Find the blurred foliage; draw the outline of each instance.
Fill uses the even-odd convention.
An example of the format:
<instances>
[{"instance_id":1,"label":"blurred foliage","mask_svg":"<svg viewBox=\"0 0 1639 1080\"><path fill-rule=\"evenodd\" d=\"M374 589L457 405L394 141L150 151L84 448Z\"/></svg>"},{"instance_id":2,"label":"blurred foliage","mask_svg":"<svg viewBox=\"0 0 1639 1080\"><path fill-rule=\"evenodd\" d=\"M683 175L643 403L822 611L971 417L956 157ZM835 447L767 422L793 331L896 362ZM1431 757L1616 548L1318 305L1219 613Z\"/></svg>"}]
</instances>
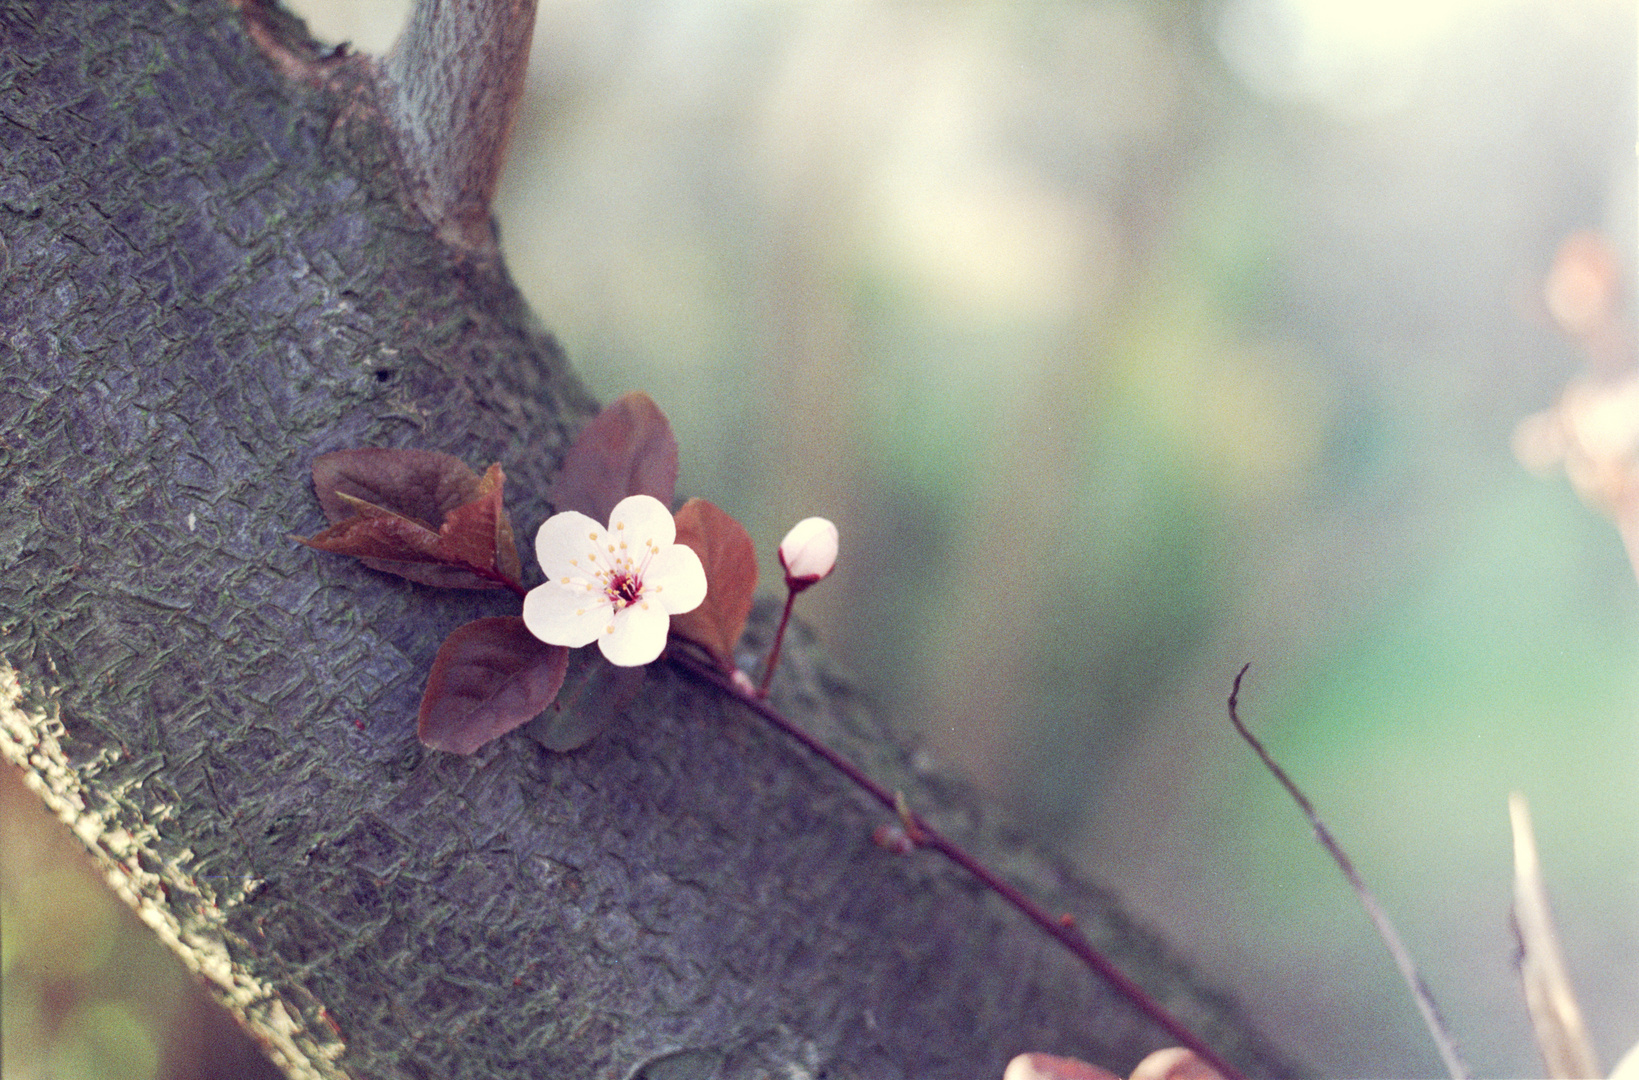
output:
<instances>
[{"instance_id":1,"label":"blurred foliage","mask_svg":"<svg viewBox=\"0 0 1639 1080\"><path fill-rule=\"evenodd\" d=\"M63 824L52 817L15 768L0 768L0 1029L5 1080L273 1080L281 1076L150 931L107 889L80 843Z\"/></svg>"},{"instance_id":2,"label":"blurred foliage","mask_svg":"<svg viewBox=\"0 0 1639 1080\"><path fill-rule=\"evenodd\" d=\"M1238 664L1254 661L1242 713L1309 792L1395 917L1479 1072L1524 1075L1539 1069L1510 961L1507 789L1528 794L1572 972L1605 1061L1639 1038L1638 590L1615 532L1558 481L1529 478L1509 455L1514 424L1549 403L1583 360L1551 327L1539 290L1558 243L1574 229L1603 230L1633 269L1634 9L1616 0L1344 3L1339 0L853 0L542 0L526 102L498 209L510 270L600 396L646 389L676 425L685 458L679 494L708 496L746 523L767 561L790 522L817 512L842 526L839 571L799 607L891 715L1066 848L1247 1003L1272 1036L1327 1075L1432 1075L1439 1065L1384 953L1295 811L1227 731L1223 705ZM386 47L394 5L352 25L349 4L312 1L322 33Z\"/></svg>"},{"instance_id":3,"label":"blurred foliage","mask_svg":"<svg viewBox=\"0 0 1639 1080\"><path fill-rule=\"evenodd\" d=\"M891 714L1061 842L1251 1004L1271 1032L1329 1075L1426 1075L1439 1066L1381 948L1292 809L1226 732L1223 701L1238 663L1254 660L1247 719L1271 736L1402 922L1479 1070L1527 1074L1538 1068L1509 960L1507 788L1529 793L1591 1025L1608 1059L1634 1039L1639 896L1633 651L1639 594L1610 526L1511 460L1508 433L1551 399L1582 360L1545 318L1539 283L1566 232L1598 227L1632 250L1633 32L1632 5L1612 3L970 2L546 4L501 218L512 271L601 395L645 387L670 411L685 449L683 491L708 495L742 518L767 550L793 519L822 512L842 525L843 561L801 608Z\"/></svg>"}]
</instances>

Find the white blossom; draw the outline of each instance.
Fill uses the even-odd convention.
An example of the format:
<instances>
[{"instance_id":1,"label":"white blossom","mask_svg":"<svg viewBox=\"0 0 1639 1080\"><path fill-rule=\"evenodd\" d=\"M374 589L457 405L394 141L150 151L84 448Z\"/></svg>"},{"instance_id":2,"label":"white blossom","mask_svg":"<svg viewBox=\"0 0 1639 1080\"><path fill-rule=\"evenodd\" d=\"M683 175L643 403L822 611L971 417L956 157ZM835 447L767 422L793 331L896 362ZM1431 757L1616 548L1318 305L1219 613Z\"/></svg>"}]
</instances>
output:
<instances>
[{"instance_id":1,"label":"white blossom","mask_svg":"<svg viewBox=\"0 0 1639 1080\"><path fill-rule=\"evenodd\" d=\"M672 515L660 501L648 495L633 495L616 504L607 527L574 510L556 514L543 523L536 537L536 554L547 580L526 595L523 606L524 623L534 635L547 643L579 648L596 640L605 658L619 666L638 666L654 661L665 647L671 616L693 610L705 599L707 584L702 563L692 548L675 543L676 527Z\"/></svg>"}]
</instances>

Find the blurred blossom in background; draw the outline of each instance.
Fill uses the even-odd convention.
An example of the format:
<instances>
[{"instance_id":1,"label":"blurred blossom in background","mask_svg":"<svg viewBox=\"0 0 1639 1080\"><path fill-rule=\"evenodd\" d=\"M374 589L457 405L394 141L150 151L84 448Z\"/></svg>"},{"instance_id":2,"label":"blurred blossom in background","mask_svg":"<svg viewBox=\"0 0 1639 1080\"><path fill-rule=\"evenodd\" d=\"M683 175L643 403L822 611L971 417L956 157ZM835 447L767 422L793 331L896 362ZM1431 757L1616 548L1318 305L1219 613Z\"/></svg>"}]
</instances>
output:
<instances>
[{"instance_id":1,"label":"blurred blossom in background","mask_svg":"<svg viewBox=\"0 0 1639 1080\"><path fill-rule=\"evenodd\" d=\"M498 207L509 269L599 397L646 389L669 414L683 446L682 496L708 496L747 524L776 583L775 546L792 521L817 513L838 522L844 554L835 574L798 607L888 715L1069 854L1240 999L1275 1041L1325 1075L1433 1075L1443 1071L1386 954L1299 815L1229 732L1223 707L1235 669L1252 661L1242 715L1301 782L1394 916L1480 1075L1540 1071L1512 964L1507 791L1528 795L1573 977L1605 1065L1639 1037L1639 591L1616 530L1557 476L1533 476L1514 459L1510 437L1588 362L1550 316L1542 284L1564 238L1589 229L1608 239L1627 289L1634 267L1635 8L1615 0L1109 0L541 0L527 93ZM321 38L384 51L409 5L311 0L296 5Z\"/></svg>"}]
</instances>

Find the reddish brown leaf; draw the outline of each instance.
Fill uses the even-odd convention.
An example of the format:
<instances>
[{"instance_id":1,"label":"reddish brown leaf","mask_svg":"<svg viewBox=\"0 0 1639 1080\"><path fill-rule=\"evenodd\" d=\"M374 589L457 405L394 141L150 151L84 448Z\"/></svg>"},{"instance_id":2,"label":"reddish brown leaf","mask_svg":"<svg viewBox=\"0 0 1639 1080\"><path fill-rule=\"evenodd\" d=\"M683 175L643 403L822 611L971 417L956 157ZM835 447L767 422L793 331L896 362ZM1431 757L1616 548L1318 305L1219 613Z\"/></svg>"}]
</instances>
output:
<instances>
[{"instance_id":1,"label":"reddish brown leaf","mask_svg":"<svg viewBox=\"0 0 1639 1080\"><path fill-rule=\"evenodd\" d=\"M435 657L419 712L418 736L430 748L468 755L491 740L531 720L551 704L564 680L569 649L541 642L530 633L520 617L483 618L458 628L446 639Z\"/></svg>"},{"instance_id":2,"label":"reddish brown leaf","mask_svg":"<svg viewBox=\"0 0 1639 1080\"><path fill-rule=\"evenodd\" d=\"M577 510L600 522L608 522L612 509L621 499L634 494L649 494L669 506L673 497L678 473L677 444L668 420L654 402L643 392L632 392L615 401L581 430L549 495L556 511Z\"/></svg>"},{"instance_id":3,"label":"reddish brown leaf","mask_svg":"<svg viewBox=\"0 0 1639 1080\"><path fill-rule=\"evenodd\" d=\"M392 511L357 497L339 491L334 493L334 497L346 506L352 508L354 517L403 517ZM342 517L336 524L352 519ZM406 518L405 520L415 521L414 519Z\"/></svg>"},{"instance_id":4,"label":"reddish brown leaf","mask_svg":"<svg viewBox=\"0 0 1639 1080\"><path fill-rule=\"evenodd\" d=\"M671 631L703 646L727 672L735 669L734 651L750 613L758 575L754 543L743 526L719 507L703 499L691 499L676 513L677 541L692 548L701 559L709 587L703 603L692 611L671 618Z\"/></svg>"},{"instance_id":5,"label":"reddish brown leaf","mask_svg":"<svg viewBox=\"0 0 1639 1080\"><path fill-rule=\"evenodd\" d=\"M305 545L331 553L354 556L369 561L387 560L420 563L434 563L443 561L438 551L439 535L415 521L384 511L369 516L359 515L348 518L308 539L296 538Z\"/></svg>"},{"instance_id":6,"label":"reddish brown leaf","mask_svg":"<svg viewBox=\"0 0 1639 1080\"><path fill-rule=\"evenodd\" d=\"M473 589L505 588L502 584L448 560L438 549L439 535L407 518L374 508L375 516L360 515L347 519L311 538L292 537L300 543L332 553L355 556L371 568L434 587Z\"/></svg>"},{"instance_id":7,"label":"reddish brown leaf","mask_svg":"<svg viewBox=\"0 0 1639 1080\"><path fill-rule=\"evenodd\" d=\"M439 531L438 553L448 561L484 569L498 569L514 581L518 580L521 570L510 523L503 506L504 475L499 464L493 464L480 481L478 497L449 511Z\"/></svg>"},{"instance_id":8,"label":"reddish brown leaf","mask_svg":"<svg viewBox=\"0 0 1639 1080\"><path fill-rule=\"evenodd\" d=\"M373 568L437 587L480 589L502 588L506 586L468 568L497 569L516 582L522 574L511 524L502 504L504 474L497 463L481 478L454 456L429 451L368 448L320 455L313 467L316 494L333 527L302 543L327 551L357 557Z\"/></svg>"},{"instance_id":9,"label":"reddish brown leaf","mask_svg":"<svg viewBox=\"0 0 1639 1080\"><path fill-rule=\"evenodd\" d=\"M496 527L498 496L493 494L452 510L439 530L438 554L447 562L488 569L493 566L496 552Z\"/></svg>"},{"instance_id":10,"label":"reddish brown leaf","mask_svg":"<svg viewBox=\"0 0 1639 1080\"><path fill-rule=\"evenodd\" d=\"M333 524L362 512L355 499L414 520L434 530L454 508L479 497L480 477L461 460L445 453L414 449L364 448L321 454L313 463L314 484L322 509Z\"/></svg>"},{"instance_id":11,"label":"reddish brown leaf","mask_svg":"<svg viewBox=\"0 0 1639 1080\"><path fill-rule=\"evenodd\" d=\"M499 463L494 463L481 480L480 490L490 483L493 476L498 508L495 533L495 566L513 582L521 581L522 569L512 524L505 508L501 492L504 485L504 476Z\"/></svg>"}]
</instances>

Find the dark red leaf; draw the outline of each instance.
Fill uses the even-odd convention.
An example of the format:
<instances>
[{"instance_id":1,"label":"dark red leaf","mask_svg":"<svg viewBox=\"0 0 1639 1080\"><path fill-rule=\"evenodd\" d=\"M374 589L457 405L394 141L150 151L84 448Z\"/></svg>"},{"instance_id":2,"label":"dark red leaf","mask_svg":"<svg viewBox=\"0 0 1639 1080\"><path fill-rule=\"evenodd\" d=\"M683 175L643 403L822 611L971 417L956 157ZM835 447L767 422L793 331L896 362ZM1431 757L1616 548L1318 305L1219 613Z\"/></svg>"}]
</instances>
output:
<instances>
[{"instance_id":1,"label":"dark red leaf","mask_svg":"<svg viewBox=\"0 0 1639 1080\"><path fill-rule=\"evenodd\" d=\"M677 541L692 548L701 559L709 586L703 604L692 611L671 618L671 631L704 647L727 672L735 670L734 652L750 612L758 576L754 543L743 526L719 507L703 499L690 499L676 513Z\"/></svg>"},{"instance_id":2,"label":"dark red leaf","mask_svg":"<svg viewBox=\"0 0 1639 1080\"><path fill-rule=\"evenodd\" d=\"M504 475L499 464L493 464L478 484L478 497L449 511L439 531L438 551L447 561L485 569L498 569L515 582L520 578L521 569L510 523L503 506Z\"/></svg>"},{"instance_id":3,"label":"dark red leaf","mask_svg":"<svg viewBox=\"0 0 1639 1080\"><path fill-rule=\"evenodd\" d=\"M496 493L497 511L495 538L496 553L495 566L513 582L521 581L522 569L512 524L505 508L502 493L505 477L498 462L489 467L481 481L480 490L491 481L492 474Z\"/></svg>"},{"instance_id":4,"label":"dark red leaf","mask_svg":"<svg viewBox=\"0 0 1639 1080\"><path fill-rule=\"evenodd\" d=\"M520 580L521 568L510 520L501 501L505 475L497 463L481 478L457 458L433 451L368 448L320 455L313 467L316 494L333 527L302 543L329 552L357 557L373 568L436 587L476 589L501 588L505 585L470 569L498 570L514 582Z\"/></svg>"},{"instance_id":5,"label":"dark red leaf","mask_svg":"<svg viewBox=\"0 0 1639 1080\"><path fill-rule=\"evenodd\" d=\"M315 489L326 517L334 524L361 512L356 499L436 529L450 511L479 497L480 477L461 460L445 453L414 449L364 448L321 454L312 464Z\"/></svg>"},{"instance_id":6,"label":"dark red leaf","mask_svg":"<svg viewBox=\"0 0 1639 1080\"><path fill-rule=\"evenodd\" d=\"M365 559L363 563L373 569L403 577L409 580L432 587L475 590L502 589L507 587L502 583L460 566L443 562L432 563L394 562L387 560Z\"/></svg>"},{"instance_id":7,"label":"dark red leaf","mask_svg":"<svg viewBox=\"0 0 1639 1080\"><path fill-rule=\"evenodd\" d=\"M613 507L622 499L634 494L649 494L670 507L678 474L677 443L667 419L656 404L643 392L632 392L615 401L581 430L549 495L556 511L577 510L600 522L608 522Z\"/></svg>"},{"instance_id":8,"label":"dark red leaf","mask_svg":"<svg viewBox=\"0 0 1639 1080\"><path fill-rule=\"evenodd\" d=\"M473 589L505 588L503 584L450 561L438 548L439 536L417 522L374 508L375 516L362 515L347 519L311 538L293 537L297 542L332 553L355 556L371 568L434 587Z\"/></svg>"},{"instance_id":9,"label":"dark red leaf","mask_svg":"<svg viewBox=\"0 0 1639 1080\"><path fill-rule=\"evenodd\" d=\"M494 617L470 622L451 633L435 656L419 712L418 736L427 747L467 755L491 740L531 720L552 703L564 681L569 649L544 643L531 634L520 617Z\"/></svg>"},{"instance_id":10,"label":"dark red leaf","mask_svg":"<svg viewBox=\"0 0 1639 1080\"><path fill-rule=\"evenodd\" d=\"M337 554L354 556L369 561L387 560L420 563L436 563L444 560L438 552L439 535L418 522L380 510L370 516L359 515L348 518L308 539L295 538L300 542L313 548Z\"/></svg>"}]
</instances>

